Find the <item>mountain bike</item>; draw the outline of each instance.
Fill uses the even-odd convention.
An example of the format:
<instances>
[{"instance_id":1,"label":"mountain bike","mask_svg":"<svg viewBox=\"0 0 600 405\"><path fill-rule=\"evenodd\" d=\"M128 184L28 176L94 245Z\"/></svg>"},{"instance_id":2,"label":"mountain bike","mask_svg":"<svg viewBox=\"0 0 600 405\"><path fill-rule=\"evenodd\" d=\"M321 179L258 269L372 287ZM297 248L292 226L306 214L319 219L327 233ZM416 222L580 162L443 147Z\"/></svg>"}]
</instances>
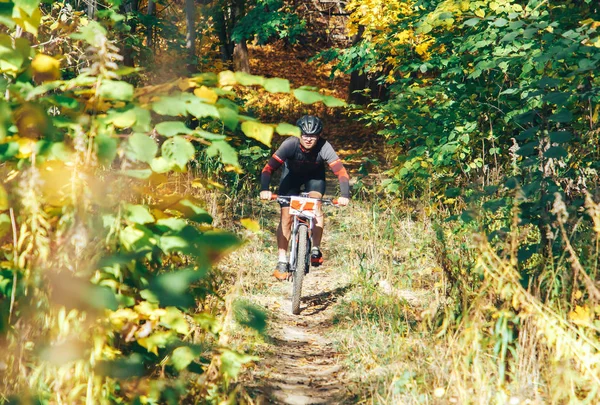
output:
<instances>
[{"instance_id":1,"label":"mountain bike","mask_svg":"<svg viewBox=\"0 0 600 405\"><path fill-rule=\"evenodd\" d=\"M309 198L307 193L301 193L301 196L284 196L272 195L271 199L283 203L289 202L290 206L290 213L293 217L292 230L289 249L291 281L292 281L292 312L295 316L300 313L300 306L302 287L304 276L308 273L310 264L310 254L312 243L312 233L318 210L320 205L326 205L337 206L337 200Z\"/></svg>"}]
</instances>

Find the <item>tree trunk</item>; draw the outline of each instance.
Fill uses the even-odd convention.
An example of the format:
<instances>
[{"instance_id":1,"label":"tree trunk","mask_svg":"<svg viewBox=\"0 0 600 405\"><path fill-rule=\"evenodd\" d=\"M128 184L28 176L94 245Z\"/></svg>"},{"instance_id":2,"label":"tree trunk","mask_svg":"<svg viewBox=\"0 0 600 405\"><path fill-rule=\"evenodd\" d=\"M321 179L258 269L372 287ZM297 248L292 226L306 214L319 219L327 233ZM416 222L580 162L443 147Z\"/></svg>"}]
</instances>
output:
<instances>
[{"instance_id":1,"label":"tree trunk","mask_svg":"<svg viewBox=\"0 0 600 405\"><path fill-rule=\"evenodd\" d=\"M122 50L123 58L123 62L124 66L135 67L134 58L135 53L131 46L124 37ZM138 10L138 0L126 0L122 5L121 12L126 15L137 12ZM136 31L136 26L132 25L130 34L134 35Z\"/></svg>"},{"instance_id":2,"label":"tree trunk","mask_svg":"<svg viewBox=\"0 0 600 405\"><path fill-rule=\"evenodd\" d=\"M89 18L92 19L94 18L97 10L97 0L88 0L87 5L87 13Z\"/></svg>"},{"instance_id":3,"label":"tree trunk","mask_svg":"<svg viewBox=\"0 0 600 405\"><path fill-rule=\"evenodd\" d=\"M360 91L368 87L368 83L367 76L365 72L353 71L351 75L349 87L349 100L351 103L362 104L366 104L370 99L363 94L365 93ZM352 41L352 46L356 46L357 44L361 42L364 31L364 26L359 24L358 32L354 37Z\"/></svg>"},{"instance_id":4,"label":"tree trunk","mask_svg":"<svg viewBox=\"0 0 600 405\"><path fill-rule=\"evenodd\" d=\"M235 44L233 54L234 70L247 73L250 73L250 70L247 45L245 39L240 42Z\"/></svg>"},{"instance_id":5,"label":"tree trunk","mask_svg":"<svg viewBox=\"0 0 600 405\"><path fill-rule=\"evenodd\" d=\"M227 25L225 17L225 13L223 9L216 11L215 18L215 22L219 39L221 52L221 60L224 62L228 62L232 60L232 55L230 51L229 44L229 36L227 30Z\"/></svg>"},{"instance_id":6,"label":"tree trunk","mask_svg":"<svg viewBox=\"0 0 600 405\"><path fill-rule=\"evenodd\" d=\"M153 43L153 28L152 24L148 24L147 28L146 29L146 45L148 48L152 48L154 44ZM154 0L148 0L147 11L147 16L153 16L155 12L156 5Z\"/></svg>"},{"instance_id":7,"label":"tree trunk","mask_svg":"<svg viewBox=\"0 0 600 405\"><path fill-rule=\"evenodd\" d=\"M196 60L196 48L195 44L196 40L195 13L195 4L194 0L185 0L185 9L187 29L186 34L186 48L188 52L188 56L189 60L188 64L188 68L195 70L197 65Z\"/></svg>"}]
</instances>

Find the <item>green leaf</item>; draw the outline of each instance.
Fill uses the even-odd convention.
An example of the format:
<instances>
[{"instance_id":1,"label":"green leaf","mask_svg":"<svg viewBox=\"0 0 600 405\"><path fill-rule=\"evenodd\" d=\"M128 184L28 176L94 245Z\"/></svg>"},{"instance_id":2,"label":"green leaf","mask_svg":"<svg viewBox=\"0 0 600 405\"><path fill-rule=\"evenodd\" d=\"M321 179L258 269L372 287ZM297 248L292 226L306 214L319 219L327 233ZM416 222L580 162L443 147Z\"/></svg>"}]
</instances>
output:
<instances>
[{"instance_id":1,"label":"green leaf","mask_svg":"<svg viewBox=\"0 0 600 405\"><path fill-rule=\"evenodd\" d=\"M156 221L157 227L163 231L167 232L168 231L173 231L178 232L182 230L187 226L187 222L184 219L171 217L172 218L162 218Z\"/></svg>"},{"instance_id":2,"label":"green leaf","mask_svg":"<svg viewBox=\"0 0 600 405\"><path fill-rule=\"evenodd\" d=\"M591 60L586 58L585 58L578 60L579 71L583 71L595 69L596 65L597 62Z\"/></svg>"},{"instance_id":3,"label":"green leaf","mask_svg":"<svg viewBox=\"0 0 600 405\"><path fill-rule=\"evenodd\" d=\"M482 19L478 18L474 17L475 18L471 18L465 21L463 24L464 25L471 27L472 27L478 24L481 20Z\"/></svg>"},{"instance_id":4,"label":"green leaf","mask_svg":"<svg viewBox=\"0 0 600 405\"><path fill-rule=\"evenodd\" d=\"M128 221L139 224L144 224L151 223L155 222L155 218L152 215L147 207L142 205L136 205L126 204L125 209L124 218Z\"/></svg>"},{"instance_id":5,"label":"green leaf","mask_svg":"<svg viewBox=\"0 0 600 405\"><path fill-rule=\"evenodd\" d=\"M155 140L144 134L140 133L135 133L128 138L128 144L131 149L133 155L137 160L148 163L151 163L155 156L158 150L158 146Z\"/></svg>"},{"instance_id":6,"label":"green leaf","mask_svg":"<svg viewBox=\"0 0 600 405\"><path fill-rule=\"evenodd\" d=\"M323 97L324 96L319 93L312 91L301 89L295 89L293 92L294 96L301 102L305 104L312 104L321 101L323 101Z\"/></svg>"},{"instance_id":7,"label":"green leaf","mask_svg":"<svg viewBox=\"0 0 600 405\"><path fill-rule=\"evenodd\" d=\"M531 138L536 135L539 129L539 127L531 127L517 135L516 139L520 141L527 140Z\"/></svg>"},{"instance_id":8,"label":"green leaf","mask_svg":"<svg viewBox=\"0 0 600 405\"><path fill-rule=\"evenodd\" d=\"M267 316L265 310L261 307L244 299L238 299L234 301L233 306L234 319L241 325L249 327L261 333L265 332L267 324L266 322Z\"/></svg>"},{"instance_id":9,"label":"green leaf","mask_svg":"<svg viewBox=\"0 0 600 405\"><path fill-rule=\"evenodd\" d=\"M188 251L191 246L189 242L184 238L180 236L172 235L162 235L159 240L159 246L165 253L180 252L184 253Z\"/></svg>"},{"instance_id":10,"label":"green leaf","mask_svg":"<svg viewBox=\"0 0 600 405\"><path fill-rule=\"evenodd\" d=\"M236 379L238 375L241 370L242 366L250 362L259 360L259 358L255 356L252 356L240 353L227 349L223 349L221 356L221 372L226 379Z\"/></svg>"},{"instance_id":11,"label":"green leaf","mask_svg":"<svg viewBox=\"0 0 600 405\"><path fill-rule=\"evenodd\" d=\"M191 101L186 104L187 111L193 116L197 118L210 117L220 118L219 110L213 105L202 102L198 97L196 100Z\"/></svg>"},{"instance_id":12,"label":"green leaf","mask_svg":"<svg viewBox=\"0 0 600 405\"><path fill-rule=\"evenodd\" d=\"M535 149L538 145L538 142L530 142L526 144L521 146L520 147L516 152L517 155L522 156L528 156L534 154L535 150Z\"/></svg>"},{"instance_id":13,"label":"green leaf","mask_svg":"<svg viewBox=\"0 0 600 405\"><path fill-rule=\"evenodd\" d=\"M544 77L538 81L537 85L539 88L552 87L556 87L560 85L560 79L548 77L544 76L546 77Z\"/></svg>"},{"instance_id":14,"label":"green leaf","mask_svg":"<svg viewBox=\"0 0 600 405\"><path fill-rule=\"evenodd\" d=\"M571 122L573 118L573 114L569 110L565 109L561 109L561 110L554 114L549 117L549 120L554 122L565 123Z\"/></svg>"},{"instance_id":15,"label":"green leaf","mask_svg":"<svg viewBox=\"0 0 600 405\"><path fill-rule=\"evenodd\" d=\"M180 200L176 208L176 209L188 218L193 221L200 223L206 223L211 224L213 221L213 219L207 211L201 208L188 199Z\"/></svg>"},{"instance_id":16,"label":"green leaf","mask_svg":"<svg viewBox=\"0 0 600 405\"><path fill-rule=\"evenodd\" d=\"M162 115L177 116L182 115L186 115L188 106L184 99L180 97L174 96L166 96L159 99L159 100L153 103L152 108L155 112Z\"/></svg>"},{"instance_id":17,"label":"green leaf","mask_svg":"<svg viewBox=\"0 0 600 405\"><path fill-rule=\"evenodd\" d=\"M155 244L154 238L154 234L144 227L140 225L134 226L129 225L120 231L119 236L119 240L126 250L132 252L138 252L154 248Z\"/></svg>"},{"instance_id":18,"label":"green leaf","mask_svg":"<svg viewBox=\"0 0 600 405\"><path fill-rule=\"evenodd\" d=\"M195 300L190 292L190 288L192 284L202 279L206 276L206 272L192 269L185 269L173 272L161 274L152 280L150 284L150 289L157 297L161 306L165 307L169 306L184 307L190 307L195 305Z\"/></svg>"},{"instance_id":19,"label":"green leaf","mask_svg":"<svg viewBox=\"0 0 600 405\"><path fill-rule=\"evenodd\" d=\"M206 150L206 152L209 157L213 157L219 154L221 158L221 161L225 164L229 164L234 166L239 167L239 163L238 159L237 152L231 145L224 141L213 141L210 146Z\"/></svg>"},{"instance_id":20,"label":"green leaf","mask_svg":"<svg viewBox=\"0 0 600 405\"><path fill-rule=\"evenodd\" d=\"M57 106L62 108L74 110L79 109L80 103L74 98L62 95L53 95L47 98L48 101Z\"/></svg>"},{"instance_id":21,"label":"green leaf","mask_svg":"<svg viewBox=\"0 0 600 405\"><path fill-rule=\"evenodd\" d=\"M300 137L301 133L301 132L298 126L287 123L279 123L275 129L276 132L281 135L289 135L293 136Z\"/></svg>"},{"instance_id":22,"label":"green leaf","mask_svg":"<svg viewBox=\"0 0 600 405\"><path fill-rule=\"evenodd\" d=\"M290 93L290 84L287 79L275 78L265 79L264 86L265 90L271 93Z\"/></svg>"},{"instance_id":23,"label":"green leaf","mask_svg":"<svg viewBox=\"0 0 600 405\"><path fill-rule=\"evenodd\" d=\"M165 173L171 170L171 164L168 160L161 156L162 157L157 157L153 159L150 163L151 169L156 173Z\"/></svg>"},{"instance_id":24,"label":"green leaf","mask_svg":"<svg viewBox=\"0 0 600 405\"><path fill-rule=\"evenodd\" d=\"M94 141L96 145L97 151L97 155L101 163L105 165L110 165L116 156L117 152L117 147L118 143L116 139L111 137L107 135L102 134L97 136Z\"/></svg>"},{"instance_id":25,"label":"green leaf","mask_svg":"<svg viewBox=\"0 0 600 405\"><path fill-rule=\"evenodd\" d=\"M177 337L173 331L161 331L153 334L148 337L136 340L139 345L147 349L150 353L158 354L158 348L164 348L169 345L178 341Z\"/></svg>"},{"instance_id":26,"label":"green leaf","mask_svg":"<svg viewBox=\"0 0 600 405\"><path fill-rule=\"evenodd\" d=\"M231 130L236 130L240 120L239 116L237 112L231 108L227 107L219 108L219 115L221 119L227 128Z\"/></svg>"},{"instance_id":27,"label":"green leaf","mask_svg":"<svg viewBox=\"0 0 600 405\"><path fill-rule=\"evenodd\" d=\"M165 121L167 122L162 122L156 125L155 130L161 135L169 137L180 134L189 134L194 132L186 126L184 122L178 121Z\"/></svg>"},{"instance_id":28,"label":"green leaf","mask_svg":"<svg viewBox=\"0 0 600 405\"><path fill-rule=\"evenodd\" d=\"M195 147L187 140L180 136L171 138L164 142L161 149L162 151L162 156L170 163L171 167L177 167L183 171L186 167L187 163L195 157Z\"/></svg>"},{"instance_id":29,"label":"green leaf","mask_svg":"<svg viewBox=\"0 0 600 405\"><path fill-rule=\"evenodd\" d=\"M323 103L328 107L343 107L347 105L345 101L342 100L332 96L323 96Z\"/></svg>"},{"instance_id":30,"label":"green leaf","mask_svg":"<svg viewBox=\"0 0 600 405\"><path fill-rule=\"evenodd\" d=\"M494 26L498 27L502 27L507 25L508 21L506 19L502 18L497 18L493 23Z\"/></svg>"},{"instance_id":31,"label":"green leaf","mask_svg":"<svg viewBox=\"0 0 600 405\"><path fill-rule=\"evenodd\" d=\"M12 0L15 6L19 7L29 15L32 15L35 10L39 7L40 1L41 0Z\"/></svg>"},{"instance_id":32,"label":"green leaf","mask_svg":"<svg viewBox=\"0 0 600 405\"><path fill-rule=\"evenodd\" d=\"M107 32L102 25L97 22L92 20L93 21L89 21L87 25L80 25L79 31L77 33L71 34L71 38L76 39L84 40L89 44L95 47L101 46L102 37L106 37Z\"/></svg>"},{"instance_id":33,"label":"green leaf","mask_svg":"<svg viewBox=\"0 0 600 405\"><path fill-rule=\"evenodd\" d=\"M225 251L240 245L241 241L235 234L229 232L221 231L208 231L202 234L201 242L205 245L212 250L219 251Z\"/></svg>"},{"instance_id":34,"label":"green leaf","mask_svg":"<svg viewBox=\"0 0 600 405\"><path fill-rule=\"evenodd\" d=\"M221 325L218 319L214 316L208 313L201 313L194 316L194 320L201 328L214 334L217 334L221 329Z\"/></svg>"},{"instance_id":35,"label":"green leaf","mask_svg":"<svg viewBox=\"0 0 600 405\"><path fill-rule=\"evenodd\" d=\"M567 157L568 155L567 151L562 147L560 146L555 146L550 148L544 152L544 156L548 158L552 158L557 159Z\"/></svg>"},{"instance_id":36,"label":"green leaf","mask_svg":"<svg viewBox=\"0 0 600 405\"><path fill-rule=\"evenodd\" d=\"M0 3L0 23L12 30L16 24L12 17L14 4L11 2L6 3Z\"/></svg>"},{"instance_id":37,"label":"green leaf","mask_svg":"<svg viewBox=\"0 0 600 405\"><path fill-rule=\"evenodd\" d=\"M550 92L543 97L543 100L549 103L554 104L561 106L565 104L567 104L566 103L570 97L570 93L560 92Z\"/></svg>"},{"instance_id":38,"label":"green leaf","mask_svg":"<svg viewBox=\"0 0 600 405\"><path fill-rule=\"evenodd\" d=\"M501 43L504 42L513 42L519 34L520 33L516 31L506 34L500 41Z\"/></svg>"},{"instance_id":39,"label":"green leaf","mask_svg":"<svg viewBox=\"0 0 600 405\"><path fill-rule=\"evenodd\" d=\"M572 134L570 132L566 131L559 131L557 132L550 132L549 135L551 142L560 143L565 143L569 142L572 138Z\"/></svg>"},{"instance_id":40,"label":"green leaf","mask_svg":"<svg viewBox=\"0 0 600 405\"><path fill-rule=\"evenodd\" d=\"M121 81L106 80L102 81L99 89L98 90L98 94L104 98L108 100L130 101L133 99L134 91L134 86L128 83Z\"/></svg>"},{"instance_id":41,"label":"green leaf","mask_svg":"<svg viewBox=\"0 0 600 405\"><path fill-rule=\"evenodd\" d=\"M7 71L15 73L22 67L25 58L22 53L13 48L13 40L9 35L5 34L0 34L0 71Z\"/></svg>"},{"instance_id":42,"label":"green leaf","mask_svg":"<svg viewBox=\"0 0 600 405\"><path fill-rule=\"evenodd\" d=\"M235 72L235 78L238 83L244 86L246 86L259 85L264 86L265 82L265 78L264 77L252 75L244 72Z\"/></svg>"},{"instance_id":43,"label":"green leaf","mask_svg":"<svg viewBox=\"0 0 600 405\"><path fill-rule=\"evenodd\" d=\"M99 376L104 376L120 380L135 377L141 377L145 374L144 361L142 355L135 353L127 357L121 357L115 360L101 360L96 363L94 370Z\"/></svg>"},{"instance_id":44,"label":"green leaf","mask_svg":"<svg viewBox=\"0 0 600 405\"><path fill-rule=\"evenodd\" d=\"M199 129L195 129L193 134L202 137L202 138L210 141L214 141L225 140L227 136L220 134L216 134Z\"/></svg>"},{"instance_id":45,"label":"green leaf","mask_svg":"<svg viewBox=\"0 0 600 405\"><path fill-rule=\"evenodd\" d=\"M255 139L268 146L271 146L271 141L273 136L274 130L272 126L252 121L246 121L242 123L241 130L249 137Z\"/></svg>"},{"instance_id":46,"label":"green leaf","mask_svg":"<svg viewBox=\"0 0 600 405\"><path fill-rule=\"evenodd\" d=\"M151 127L151 120L152 120L150 111L144 108L139 107L135 107L134 109L136 116L136 124L132 127L133 131L140 132L146 132L150 131Z\"/></svg>"},{"instance_id":47,"label":"green leaf","mask_svg":"<svg viewBox=\"0 0 600 405\"><path fill-rule=\"evenodd\" d=\"M184 369L202 354L202 348L197 346L182 346L177 348L172 352L171 356L170 361L176 369L180 371Z\"/></svg>"},{"instance_id":48,"label":"green leaf","mask_svg":"<svg viewBox=\"0 0 600 405\"><path fill-rule=\"evenodd\" d=\"M185 334L189 333L189 325L183 313L178 309L174 307L165 308L165 314L160 317L160 321L161 325L167 328L175 331L180 334Z\"/></svg>"}]
</instances>

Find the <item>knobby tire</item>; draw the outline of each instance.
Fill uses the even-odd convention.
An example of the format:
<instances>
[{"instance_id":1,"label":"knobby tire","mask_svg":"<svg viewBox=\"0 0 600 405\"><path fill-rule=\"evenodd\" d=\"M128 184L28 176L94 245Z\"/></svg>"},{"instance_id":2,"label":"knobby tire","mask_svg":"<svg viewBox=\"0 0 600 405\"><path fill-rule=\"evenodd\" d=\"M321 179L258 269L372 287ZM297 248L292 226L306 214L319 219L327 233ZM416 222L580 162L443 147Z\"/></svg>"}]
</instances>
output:
<instances>
[{"instance_id":1,"label":"knobby tire","mask_svg":"<svg viewBox=\"0 0 600 405\"><path fill-rule=\"evenodd\" d=\"M308 244L308 229L305 224L301 224L298 229L298 233L297 262L296 268L293 274L292 308L292 312L295 316L300 313L300 307L302 287L303 280L306 273L308 262L307 264Z\"/></svg>"}]
</instances>

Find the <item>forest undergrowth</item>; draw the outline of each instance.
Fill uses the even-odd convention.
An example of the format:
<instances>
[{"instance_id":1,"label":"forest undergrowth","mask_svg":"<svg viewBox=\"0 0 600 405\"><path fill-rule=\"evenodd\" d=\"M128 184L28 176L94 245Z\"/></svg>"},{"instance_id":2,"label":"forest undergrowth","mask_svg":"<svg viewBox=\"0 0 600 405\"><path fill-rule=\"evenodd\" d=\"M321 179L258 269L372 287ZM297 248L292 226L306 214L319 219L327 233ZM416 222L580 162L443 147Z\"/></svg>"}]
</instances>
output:
<instances>
[{"instance_id":1,"label":"forest undergrowth","mask_svg":"<svg viewBox=\"0 0 600 405\"><path fill-rule=\"evenodd\" d=\"M593 354L598 344L595 322L584 303L570 313L538 297L535 286L523 287L512 266L510 255L493 248L472 229L465 230L456 222L447 222L423 209L394 205L388 199L376 198L355 200L350 207L329 216L324 251L333 273L327 272L320 285L324 292L330 291L341 276L347 287L331 304L330 326L323 328L323 333L335 347L337 362L347 371L336 383L346 388L343 403L395 404L456 403L540 404L553 403L596 403L597 358ZM267 314L267 320L276 318L273 312L289 310L278 306L271 308L267 297L279 294L285 286L269 279L275 251L273 230L276 225L276 211L263 208L258 201L252 210L261 218L262 231L250 236L240 256L232 255L228 265L240 273L239 298L253 302ZM246 332L238 326L232 336L248 350L263 359L279 349L267 337ZM261 370L261 359L251 369ZM281 327L279 320L266 328ZM311 316L305 316L301 322L311 322Z\"/></svg>"}]
</instances>

